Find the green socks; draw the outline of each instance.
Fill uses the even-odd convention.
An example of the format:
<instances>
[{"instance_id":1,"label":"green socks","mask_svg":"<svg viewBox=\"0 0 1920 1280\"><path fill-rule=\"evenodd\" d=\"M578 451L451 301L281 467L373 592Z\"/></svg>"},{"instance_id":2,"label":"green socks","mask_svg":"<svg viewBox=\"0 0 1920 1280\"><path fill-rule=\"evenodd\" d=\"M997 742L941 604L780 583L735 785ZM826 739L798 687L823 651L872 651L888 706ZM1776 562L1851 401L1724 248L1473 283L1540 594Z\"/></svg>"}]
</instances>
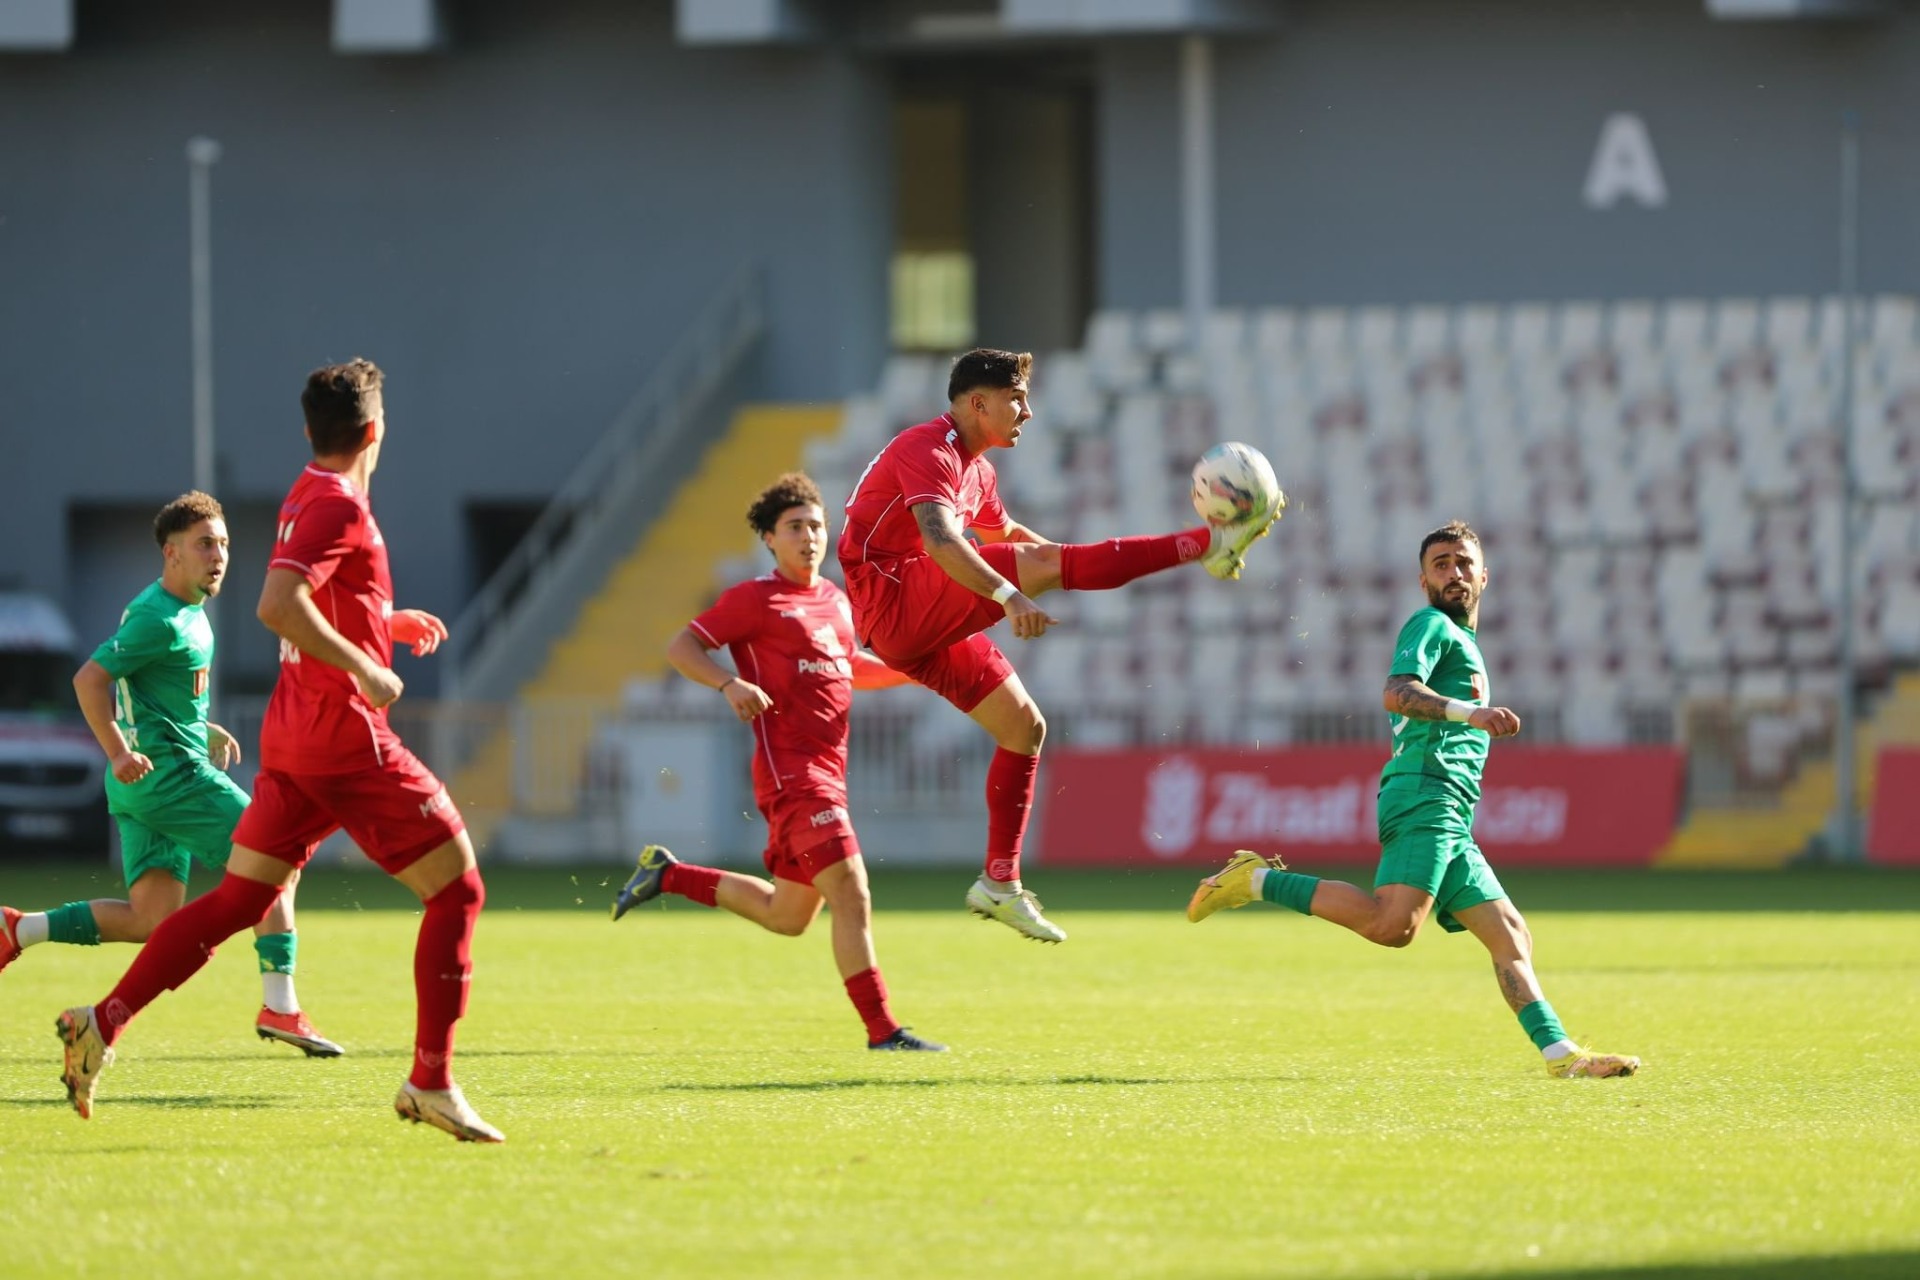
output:
<instances>
[{"instance_id":1,"label":"green socks","mask_svg":"<svg viewBox=\"0 0 1920 1280\"><path fill-rule=\"evenodd\" d=\"M1536 1048L1542 1049L1568 1038L1553 1008L1544 998L1524 1006L1518 1012L1518 1018L1522 1027L1528 1034Z\"/></svg>"},{"instance_id":2,"label":"green socks","mask_svg":"<svg viewBox=\"0 0 1920 1280\"><path fill-rule=\"evenodd\" d=\"M1264 901L1288 907L1301 914L1310 916L1312 900L1320 878L1303 874L1283 871L1268 870L1262 880L1261 896Z\"/></svg>"},{"instance_id":3,"label":"green socks","mask_svg":"<svg viewBox=\"0 0 1920 1280\"><path fill-rule=\"evenodd\" d=\"M78 900L50 910L46 913L48 924L48 941L89 946L99 945L101 941L98 925L93 915L90 902Z\"/></svg>"},{"instance_id":4,"label":"green socks","mask_svg":"<svg viewBox=\"0 0 1920 1280\"><path fill-rule=\"evenodd\" d=\"M260 972L292 975L295 971L297 944L297 934L289 932L255 937L254 947L259 961Z\"/></svg>"}]
</instances>

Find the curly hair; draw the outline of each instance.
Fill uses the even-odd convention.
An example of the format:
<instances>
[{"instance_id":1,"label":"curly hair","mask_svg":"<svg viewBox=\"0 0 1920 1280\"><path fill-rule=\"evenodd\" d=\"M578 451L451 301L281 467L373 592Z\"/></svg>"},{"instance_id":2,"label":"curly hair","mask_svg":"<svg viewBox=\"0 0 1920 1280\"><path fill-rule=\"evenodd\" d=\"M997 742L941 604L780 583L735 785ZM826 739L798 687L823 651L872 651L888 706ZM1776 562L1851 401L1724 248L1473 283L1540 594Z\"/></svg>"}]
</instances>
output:
<instances>
[{"instance_id":1,"label":"curly hair","mask_svg":"<svg viewBox=\"0 0 1920 1280\"><path fill-rule=\"evenodd\" d=\"M789 472L780 476L757 496L749 507L746 514L747 521L757 534L765 535L773 533L781 515L792 507L805 505L824 506L820 490L812 478L802 472Z\"/></svg>"},{"instance_id":2,"label":"curly hair","mask_svg":"<svg viewBox=\"0 0 1920 1280\"><path fill-rule=\"evenodd\" d=\"M182 494L161 508L154 521L154 531L157 543L164 548L172 535L187 530L203 520L224 518L222 507L212 495L196 490Z\"/></svg>"}]
</instances>

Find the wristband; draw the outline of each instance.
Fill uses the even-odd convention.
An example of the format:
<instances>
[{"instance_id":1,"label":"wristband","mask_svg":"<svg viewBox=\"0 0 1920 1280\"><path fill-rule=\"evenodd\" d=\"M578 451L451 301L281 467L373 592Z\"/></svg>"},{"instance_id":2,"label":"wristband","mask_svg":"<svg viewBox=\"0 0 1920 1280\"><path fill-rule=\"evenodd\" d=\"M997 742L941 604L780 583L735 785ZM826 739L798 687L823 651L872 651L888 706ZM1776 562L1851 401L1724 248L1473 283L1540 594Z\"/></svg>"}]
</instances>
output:
<instances>
[{"instance_id":1,"label":"wristband","mask_svg":"<svg viewBox=\"0 0 1920 1280\"><path fill-rule=\"evenodd\" d=\"M720 686L716 686L716 691L724 693L727 688L733 683L742 679L737 674L727 680Z\"/></svg>"},{"instance_id":2,"label":"wristband","mask_svg":"<svg viewBox=\"0 0 1920 1280\"><path fill-rule=\"evenodd\" d=\"M1475 704L1453 699L1449 699L1446 704L1445 712L1447 721L1464 723L1469 721L1471 714L1478 709Z\"/></svg>"},{"instance_id":3,"label":"wristband","mask_svg":"<svg viewBox=\"0 0 1920 1280\"><path fill-rule=\"evenodd\" d=\"M992 594L992 600L997 604L1003 605L1012 595L1016 594L1018 589L1012 581L1004 581Z\"/></svg>"}]
</instances>

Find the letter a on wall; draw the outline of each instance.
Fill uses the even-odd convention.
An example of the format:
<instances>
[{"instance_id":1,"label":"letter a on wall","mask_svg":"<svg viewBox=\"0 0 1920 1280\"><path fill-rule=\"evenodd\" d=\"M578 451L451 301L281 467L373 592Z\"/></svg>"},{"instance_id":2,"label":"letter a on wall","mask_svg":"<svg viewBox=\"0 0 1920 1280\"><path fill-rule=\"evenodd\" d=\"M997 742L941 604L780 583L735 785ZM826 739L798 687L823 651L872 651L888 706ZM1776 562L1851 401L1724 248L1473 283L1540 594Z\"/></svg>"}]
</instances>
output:
<instances>
[{"instance_id":1,"label":"letter a on wall","mask_svg":"<svg viewBox=\"0 0 1920 1280\"><path fill-rule=\"evenodd\" d=\"M1616 113L1604 120L1585 182L1584 199L1589 208L1610 209L1624 199L1634 201L1647 208L1661 208L1667 203L1667 191L1658 159L1644 122L1636 114Z\"/></svg>"}]
</instances>

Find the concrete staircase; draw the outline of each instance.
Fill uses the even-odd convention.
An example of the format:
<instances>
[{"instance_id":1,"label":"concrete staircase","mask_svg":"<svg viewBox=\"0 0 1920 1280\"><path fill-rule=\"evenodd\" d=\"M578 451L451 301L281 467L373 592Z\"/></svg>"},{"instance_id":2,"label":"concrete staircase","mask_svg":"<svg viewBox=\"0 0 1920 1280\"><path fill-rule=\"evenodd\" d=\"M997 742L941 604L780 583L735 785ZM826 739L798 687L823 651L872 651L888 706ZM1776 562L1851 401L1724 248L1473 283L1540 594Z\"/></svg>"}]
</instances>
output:
<instances>
[{"instance_id":1,"label":"concrete staircase","mask_svg":"<svg viewBox=\"0 0 1920 1280\"><path fill-rule=\"evenodd\" d=\"M453 792L483 845L508 813L535 818L566 818L576 813L580 781L596 720L616 708L626 683L665 673L664 648L671 637L715 596L717 563L753 549L753 536L743 520L749 498L777 474L799 468L807 442L840 429L841 406L750 406L738 411L725 435L709 448L694 473L580 611L571 629L553 643L537 674L521 688L512 728L494 735L455 778ZM515 735L523 749L536 753L536 767L515 771Z\"/></svg>"},{"instance_id":2,"label":"concrete staircase","mask_svg":"<svg viewBox=\"0 0 1920 1280\"><path fill-rule=\"evenodd\" d=\"M1804 852L1824 829L1832 813L1837 792L1836 766L1830 759L1805 766L1781 794L1776 804L1765 808L1700 809L1690 815L1655 864L1671 868L1777 868ZM1903 675L1871 717L1858 726L1855 737L1856 806L1864 818L1872 799L1879 748L1885 745L1908 745L1920 741L1920 674Z\"/></svg>"}]
</instances>

